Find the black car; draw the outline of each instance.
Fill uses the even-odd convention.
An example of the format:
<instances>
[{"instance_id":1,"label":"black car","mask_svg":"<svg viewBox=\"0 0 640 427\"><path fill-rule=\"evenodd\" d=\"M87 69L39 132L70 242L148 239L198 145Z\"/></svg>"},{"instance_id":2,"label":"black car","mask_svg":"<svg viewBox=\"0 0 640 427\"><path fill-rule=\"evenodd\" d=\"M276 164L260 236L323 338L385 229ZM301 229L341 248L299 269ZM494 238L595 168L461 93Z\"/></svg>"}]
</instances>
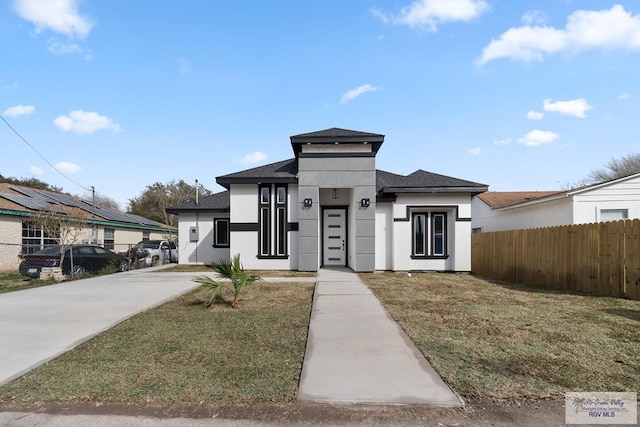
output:
<instances>
[{"instance_id":1,"label":"black car","mask_svg":"<svg viewBox=\"0 0 640 427\"><path fill-rule=\"evenodd\" d=\"M129 269L129 261L125 256L114 253L99 246L91 245L72 245L66 247L62 268L63 275L71 275L72 270L74 276L86 273L96 273L109 266L113 267L118 271L125 271ZM23 256L19 268L20 274L32 278L39 278L42 267L60 267L61 249L61 245L53 245L37 252ZM73 260L73 268L70 267Z\"/></svg>"}]
</instances>

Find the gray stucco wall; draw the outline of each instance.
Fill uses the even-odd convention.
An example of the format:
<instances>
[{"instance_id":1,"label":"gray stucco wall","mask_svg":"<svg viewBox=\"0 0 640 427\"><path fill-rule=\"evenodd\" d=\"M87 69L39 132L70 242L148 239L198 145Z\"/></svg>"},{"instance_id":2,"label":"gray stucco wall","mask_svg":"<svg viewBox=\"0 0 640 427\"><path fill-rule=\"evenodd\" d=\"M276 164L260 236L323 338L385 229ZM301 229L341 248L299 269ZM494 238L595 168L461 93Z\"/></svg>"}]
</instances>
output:
<instances>
[{"instance_id":1,"label":"gray stucco wall","mask_svg":"<svg viewBox=\"0 0 640 427\"><path fill-rule=\"evenodd\" d=\"M375 271L375 157L299 157L298 183L299 221L299 270L304 271L316 271L321 263L320 252L321 242L319 188L349 188L353 189L349 207L348 264L354 271ZM313 199L313 206L309 209L303 209L303 201L307 198ZM369 208L360 208L360 201L365 198L370 200Z\"/></svg>"}]
</instances>

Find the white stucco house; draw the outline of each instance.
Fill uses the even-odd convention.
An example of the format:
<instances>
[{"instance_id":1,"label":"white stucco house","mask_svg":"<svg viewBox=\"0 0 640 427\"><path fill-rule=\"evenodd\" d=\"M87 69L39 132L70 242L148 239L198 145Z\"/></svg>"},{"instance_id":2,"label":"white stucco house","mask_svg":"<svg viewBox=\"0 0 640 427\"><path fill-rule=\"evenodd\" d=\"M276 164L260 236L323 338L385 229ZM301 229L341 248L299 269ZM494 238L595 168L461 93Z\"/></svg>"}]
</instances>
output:
<instances>
[{"instance_id":1,"label":"white stucco house","mask_svg":"<svg viewBox=\"0 0 640 427\"><path fill-rule=\"evenodd\" d=\"M228 191L168 208L167 212L179 215L180 264L206 263L240 254L244 268L313 271L325 266L347 266L358 272L381 270L412 271L469 271L471 267L471 197L487 190L486 185L419 170L406 176L375 169L376 156L384 141L384 135L334 128L292 136L290 140L294 158L218 177L216 181Z\"/></svg>"},{"instance_id":2,"label":"white stucco house","mask_svg":"<svg viewBox=\"0 0 640 427\"><path fill-rule=\"evenodd\" d=\"M640 173L622 178L566 191L499 192L487 192L475 196L472 201L472 232L487 232L599 222L623 219L640 218Z\"/></svg>"}]
</instances>

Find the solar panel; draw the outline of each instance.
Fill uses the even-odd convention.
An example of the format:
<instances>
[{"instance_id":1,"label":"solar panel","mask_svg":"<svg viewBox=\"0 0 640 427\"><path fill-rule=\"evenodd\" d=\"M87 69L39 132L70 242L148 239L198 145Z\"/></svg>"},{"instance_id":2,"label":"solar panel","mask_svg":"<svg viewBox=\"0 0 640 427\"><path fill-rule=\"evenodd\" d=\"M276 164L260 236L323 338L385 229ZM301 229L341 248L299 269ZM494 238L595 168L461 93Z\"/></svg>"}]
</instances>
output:
<instances>
[{"instance_id":1,"label":"solar panel","mask_svg":"<svg viewBox=\"0 0 640 427\"><path fill-rule=\"evenodd\" d=\"M83 208L81 202L71 196L65 194L57 193L49 193L39 192L41 195L53 200L64 205L69 206Z\"/></svg>"},{"instance_id":2,"label":"solar panel","mask_svg":"<svg viewBox=\"0 0 640 427\"><path fill-rule=\"evenodd\" d=\"M9 200L22 206L32 210L43 211L48 211L57 213L66 214L66 211L56 206L46 202L29 197L21 195L5 193L0 193L0 197Z\"/></svg>"}]
</instances>

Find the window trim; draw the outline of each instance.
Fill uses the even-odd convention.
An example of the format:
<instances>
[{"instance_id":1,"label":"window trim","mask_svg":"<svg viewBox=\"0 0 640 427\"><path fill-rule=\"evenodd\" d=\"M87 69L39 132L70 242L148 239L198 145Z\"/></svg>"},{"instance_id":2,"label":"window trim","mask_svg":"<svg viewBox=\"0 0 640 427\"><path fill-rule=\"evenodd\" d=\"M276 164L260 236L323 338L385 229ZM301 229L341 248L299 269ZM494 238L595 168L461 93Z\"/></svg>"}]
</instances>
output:
<instances>
[{"instance_id":1,"label":"window trim","mask_svg":"<svg viewBox=\"0 0 640 427\"><path fill-rule=\"evenodd\" d=\"M115 248L115 228L109 227L105 227L103 230L103 246L105 249L114 250ZM107 233L109 230L110 234L108 238Z\"/></svg>"},{"instance_id":2,"label":"window trim","mask_svg":"<svg viewBox=\"0 0 640 427\"><path fill-rule=\"evenodd\" d=\"M257 258L262 259L288 259L288 234L289 230L288 215L288 186L285 184L260 184L258 187L258 247ZM265 196L268 194L268 202Z\"/></svg>"},{"instance_id":3,"label":"window trim","mask_svg":"<svg viewBox=\"0 0 640 427\"><path fill-rule=\"evenodd\" d=\"M214 218L213 223L213 248L230 248L230 218ZM223 223L226 222L226 234L225 232L226 243L220 243L219 234L218 223Z\"/></svg>"},{"instance_id":4,"label":"window trim","mask_svg":"<svg viewBox=\"0 0 640 427\"><path fill-rule=\"evenodd\" d=\"M411 259L445 259L449 258L448 247L449 232L447 226L447 221L448 213L443 211L432 211L421 210L411 212ZM436 254L437 238L438 234L442 236L442 252ZM436 222L442 217L442 233L436 233ZM418 242L418 232L423 233L422 242ZM417 228L421 220L423 229L420 232ZM421 243L422 251L419 251L418 243Z\"/></svg>"}]
</instances>

